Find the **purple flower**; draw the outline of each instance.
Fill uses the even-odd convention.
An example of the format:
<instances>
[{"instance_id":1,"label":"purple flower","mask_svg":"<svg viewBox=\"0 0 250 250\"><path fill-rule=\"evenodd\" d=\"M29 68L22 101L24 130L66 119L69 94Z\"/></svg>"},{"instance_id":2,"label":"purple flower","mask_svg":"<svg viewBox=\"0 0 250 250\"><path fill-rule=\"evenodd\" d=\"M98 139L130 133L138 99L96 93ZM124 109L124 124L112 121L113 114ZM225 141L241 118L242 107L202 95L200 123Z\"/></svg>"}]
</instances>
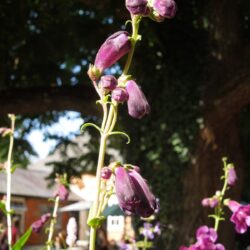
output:
<instances>
[{"instance_id":1,"label":"purple flower","mask_svg":"<svg viewBox=\"0 0 250 250\"><path fill-rule=\"evenodd\" d=\"M153 240L154 238L153 228L151 223L145 222L143 225L143 227L140 233L145 237L148 239Z\"/></svg>"},{"instance_id":2,"label":"purple flower","mask_svg":"<svg viewBox=\"0 0 250 250\"><path fill-rule=\"evenodd\" d=\"M131 249L130 244L128 244L124 242L123 242L119 244L119 250L130 250Z\"/></svg>"},{"instance_id":3,"label":"purple flower","mask_svg":"<svg viewBox=\"0 0 250 250\"><path fill-rule=\"evenodd\" d=\"M237 177L235 170L233 166L230 166L228 170L228 172L227 181L228 185L232 186L236 183Z\"/></svg>"},{"instance_id":4,"label":"purple flower","mask_svg":"<svg viewBox=\"0 0 250 250\"><path fill-rule=\"evenodd\" d=\"M54 195L55 197L58 196L60 197L58 198L62 201L66 201L68 199L69 193L68 189L62 184L60 184L57 190Z\"/></svg>"},{"instance_id":5,"label":"purple flower","mask_svg":"<svg viewBox=\"0 0 250 250\"><path fill-rule=\"evenodd\" d=\"M116 192L119 204L122 210L128 214L134 214L138 215L142 217L148 217L154 213L158 206L156 199L149 189L149 188L146 182L139 173L134 170L127 170L122 167L117 167L115 170L115 184Z\"/></svg>"},{"instance_id":6,"label":"purple flower","mask_svg":"<svg viewBox=\"0 0 250 250\"><path fill-rule=\"evenodd\" d=\"M157 223L156 224L154 228L154 233L159 234L157 235L161 235L161 231L160 224L159 222Z\"/></svg>"},{"instance_id":7,"label":"purple flower","mask_svg":"<svg viewBox=\"0 0 250 250\"><path fill-rule=\"evenodd\" d=\"M144 15L147 11L147 0L126 0L126 7L131 14L136 15Z\"/></svg>"},{"instance_id":8,"label":"purple flower","mask_svg":"<svg viewBox=\"0 0 250 250\"><path fill-rule=\"evenodd\" d=\"M175 16L177 9L177 8L176 4L174 0L153 0L152 5L154 10L161 16L165 18L173 18Z\"/></svg>"},{"instance_id":9,"label":"purple flower","mask_svg":"<svg viewBox=\"0 0 250 250\"><path fill-rule=\"evenodd\" d=\"M112 99L118 102L122 103L128 100L129 96L127 91L126 90L126 89L118 87L116 88L112 91Z\"/></svg>"},{"instance_id":10,"label":"purple flower","mask_svg":"<svg viewBox=\"0 0 250 250\"><path fill-rule=\"evenodd\" d=\"M218 236L217 235L216 231L212 228L210 228L206 226L201 226L196 232L196 234L197 242L189 247L183 247L185 246L180 247L180 250L225 250L224 246L221 244L215 244L216 241Z\"/></svg>"},{"instance_id":11,"label":"purple flower","mask_svg":"<svg viewBox=\"0 0 250 250\"><path fill-rule=\"evenodd\" d=\"M123 56L127 53L128 53L131 47L131 43L129 39L129 33L125 31L120 31L115 33L109 37L107 39L102 45L99 50L96 56L94 66L101 72L115 63Z\"/></svg>"},{"instance_id":12,"label":"purple flower","mask_svg":"<svg viewBox=\"0 0 250 250\"><path fill-rule=\"evenodd\" d=\"M102 76L99 83L101 87L105 90L109 92L110 91L114 90L116 88L117 84L117 79L112 75L106 75Z\"/></svg>"},{"instance_id":13,"label":"purple flower","mask_svg":"<svg viewBox=\"0 0 250 250\"><path fill-rule=\"evenodd\" d=\"M32 223L31 227L33 232L38 233L40 233L41 230L47 221L51 218L51 214L47 213L47 214L42 215L39 220L36 221Z\"/></svg>"},{"instance_id":14,"label":"purple flower","mask_svg":"<svg viewBox=\"0 0 250 250\"><path fill-rule=\"evenodd\" d=\"M242 205L235 201L231 200L228 202L228 206L229 208L233 213L230 219L230 221L234 223L235 224L235 228L238 233L242 234L246 232L248 227L250 226L250 205Z\"/></svg>"},{"instance_id":15,"label":"purple flower","mask_svg":"<svg viewBox=\"0 0 250 250\"><path fill-rule=\"evenodd\" d=\"M128 108L128 114L134 118L138 118L139 119L150 112L150 107L145 96L138 85L137 85L135 81L131 80L126 83L126 89L129 95L128 102L127 101Z\"/></svg>"},{"instance_id":16,"label":"purple flower","mask_svg":"<svg viewBox=\"0 0 250 250\"><path fill-rule=\"evenodd\" d=\"M111 179L110 178L112 174L112 170L108 167L103 167L101 171L101 178L105 180Z\"/></svg>"},{"instance_id":17,"label":"purple flower","mask_svg":"<svg viewBox=\"0 0 250 250\"><path fill-rule=\"evenodd\" d=\"M210 206L209 207L213 208L217 206L219 202L218 198L215 196L214 197L208 198L204 198L202 201L202 206L206 207Z\"/></svg>"}]
</instances>

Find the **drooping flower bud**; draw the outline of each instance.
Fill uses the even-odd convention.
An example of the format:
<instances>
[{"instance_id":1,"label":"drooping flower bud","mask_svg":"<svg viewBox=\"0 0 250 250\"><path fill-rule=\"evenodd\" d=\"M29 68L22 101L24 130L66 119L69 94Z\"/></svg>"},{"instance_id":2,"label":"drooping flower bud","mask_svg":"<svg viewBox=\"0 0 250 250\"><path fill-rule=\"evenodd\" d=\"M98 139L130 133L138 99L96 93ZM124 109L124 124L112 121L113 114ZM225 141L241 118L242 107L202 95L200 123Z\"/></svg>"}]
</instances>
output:
<instances>
[{"instance_id":1,"label":"drooping flower bud","mask_svg":"<svg viewBox=\"0 0 250 250\"><path fill-rule=\"evenodd\" d=\"M103 76L102 76L99 83L102 88L106 91L108 92L114 90L116 88L117 84L117 79L112 75L105 75Z\"/></svg>"},{"instance_id":2,"label":"drooping flower bud","mask_svg":"<svg viewBox=\"0 0 250 250\"><path fill-rule=\"evenodd\" d=\"M129 81L128 81L126 85L126 89L129 95L129 98L127 103L128 107L128 114L134 118L138 118L139 119L150 112L150 107L145 96L138 85L137 85L135 81L131 80Z\"/></svg>"},{"instance_id":3,"label":"drooping flower bud","mask_svg":"<svg viewBox=\"0 0 250 250\"><path fill-rule=\"evenodd\" d=\"M138 215L142 217L149 217L154 213L158 206L155 196L151 192L146 182L139 173L134 170L127 170L122 167L118 167L115 171L115 184L116 192L119 204L122 210L128 214L134 214Z\"/></svg>"},{"instance_id":4,"label":"drooping flower bud","mask_svg":"<svg viewBox=\"0 0 250 250\"><path fill-rule=\"evenodd\" d=\"M126 89L118 87L116 88L112 91L112 99L118 102L122 103L128 100L129 98L128 91L127 93Z\"/></svg>"},{"instance_id":5,"label":"drooping flower bud","mask_svg":"<svg viewBox=\"0 0 250 250\"><path fill-rule=\"evenodd\" d=\"M101 72L115 63L123 56L127 53L128 53L131 47L131 43L129 39L129 33L125 31L120 31L115 33L109 37L107 39L100 48L96 56L94 66Z\"/></svg>"},{"instance_id":6,"label":"drooping flower bud","mask_svg":"<svg viewBox=\"0 0 250 250\"><path fill-rule=\"evenodd\" d=\"M62 184L60 184L57 190L54 195L55 197L58 196L60 197L58 198L62 201L66 201L68 199L69 193L68 189Z\"/></svg>"},{"instance_id":7,"label":"drooping flower bud","mask_svg":"<svg viewBox=\"0 0 250 250\"><path fill-rule=\"evenodd\" d=\"M236 172L234 166L230 165L232 166L229 166L227 180L228 185L232 186L235 185L236 181L237 181L237 177Z\"/></svg>"},{"instance_id":8,"label":"drooping flower bud","mask_svg":"<svg viewBox=\"0 0 250 250\"><path fill-rule=\"evenodd\" d=\"M165 18L173 18L175 16L177 9L177 8L176 4L174 0L153 0L152 2L152 6L154 10L155 11L161 16Z\"/></svg>"},{"instance_id":9,"label":"drooping flower bud","mask_svg":"<svg viewBox=\"0 0 250 250\"><path fill-rule=\"evenodd\" d=\"M126 7L131 14L136 15L144 15L146 13L147 9L147 0L126 0Z\"/></svg>"},{"instance_id":10,"label":"drooping flower bud","mask_svg":"<svg viewBox=\"0 0 250 250\"><path fill-rule=\"evenodd\" d=\"M112 170L108 167L103 167L101 171L101 178L105 180L111 179L110 178L112 174Z\"/></svg>"},{"instance_id":11,"label":"drooping flower bud","mask_svg":"<svg viewBox=\"0 0 250 250\"><path fill-rule=\"evenodd\" d=\"M39 220L36 221L32 223L31 227L33 232L38 233L40 233L41 230L47 221L51 218L51 214L49 213L42 215Z\"/></svg>"}]
</instances>

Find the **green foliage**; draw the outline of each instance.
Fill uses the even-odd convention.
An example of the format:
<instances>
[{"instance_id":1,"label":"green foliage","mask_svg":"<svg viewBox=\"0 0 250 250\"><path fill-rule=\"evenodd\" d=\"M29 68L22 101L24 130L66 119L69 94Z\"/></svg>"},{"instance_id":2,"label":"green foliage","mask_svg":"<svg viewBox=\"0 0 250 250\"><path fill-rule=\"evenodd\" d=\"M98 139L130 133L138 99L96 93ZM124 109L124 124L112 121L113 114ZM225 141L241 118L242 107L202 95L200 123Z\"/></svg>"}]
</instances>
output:
<instances>
[{"instance_id":1,"label":"green foliage","mask_svg":"<svg viewBox=\"0 0 250 250\"><path fill-rule=\"evenodd\" d=\"M12 249L14 250L18 250L22 249L25 245L27 241L31 235L32 231L32 230L31 226L17 241L13 246Z\"/></svg>"}]
</instances>

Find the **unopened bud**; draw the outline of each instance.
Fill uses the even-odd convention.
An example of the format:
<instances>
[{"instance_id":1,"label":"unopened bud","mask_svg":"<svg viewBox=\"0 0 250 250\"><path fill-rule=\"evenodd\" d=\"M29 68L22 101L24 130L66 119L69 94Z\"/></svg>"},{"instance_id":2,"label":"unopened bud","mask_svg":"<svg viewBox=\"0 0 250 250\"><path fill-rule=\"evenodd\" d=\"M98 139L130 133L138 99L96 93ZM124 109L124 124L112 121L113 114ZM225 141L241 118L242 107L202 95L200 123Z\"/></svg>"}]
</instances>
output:
<instances>
[{"instance_id":1,"label":"unopened bud","mask_svg":"<svg viewBox=\"0 0 250 250\"><path fill-rule=\"evenodd\" d=\"M126 7L131 14L136 15L144 15L146 13L147 9L147 0L126 0Z\"/></svg>"},{"instance_id":2,"label":"unopened bud","mask_svg":"<svg viewBox=\"0 0 250 250\"><path fill-rule=\"evenodd\" d=\"M177 8L176 4L174 0L153 0L152 2L152 6L155 11L161 16L165 18L173 18L175 16L177 9Z\"/></svg>"},{"instance_id":3,"label":"unopened bud","mask_svg":"<svg viewBox=\"0 0 250 250\"><path fill-rule=\"evenodd\" d=\"M112 99L118 102L122 103L128 100L129 96L127 91L125 90L127 89L121 88L117 87L119 88L114 89L112 92Z\"/></svg>"},{"instance_id":4,"label":"unopened bud","mask_svg":"<svg viewBox=\"0 0 250 250\"><path fill-rule=\"evenodd\" d=\"M102 76L99 83L102 88L106 91L108 92L114 90L116 88L117 84L117 79L112 75L105 75L103 76Z\"/></svg>"},{"instance_id":5,"label":"unopened bud","mask_svg":"<svg viewBox=\"0 0 250 250\"><path fill-rule=\"evenodd\" d=\"M110 178L112 174L112 170L108 167L103 167L101 171L101 178L105 180L111 179Z\"/></svg>"}]
</instances>

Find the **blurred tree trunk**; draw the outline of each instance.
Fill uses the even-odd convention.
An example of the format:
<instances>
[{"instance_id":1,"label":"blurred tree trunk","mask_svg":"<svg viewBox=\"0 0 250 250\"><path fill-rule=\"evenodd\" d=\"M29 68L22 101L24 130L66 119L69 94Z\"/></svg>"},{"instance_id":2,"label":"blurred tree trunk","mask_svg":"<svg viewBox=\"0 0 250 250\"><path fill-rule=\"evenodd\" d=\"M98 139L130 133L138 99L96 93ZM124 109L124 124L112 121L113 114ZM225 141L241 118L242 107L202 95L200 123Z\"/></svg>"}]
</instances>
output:
<instances>
[{"instance_id":1,"label":"blurred tree trunk","mask_svg":"<svg viewBox=\"0 0 250 250\"><path fill-rule=\"evenodd\" d=\"M249 49L243 46L238 31L238 11L235 1L229 0L217 1L215 0L210 2L210 7L208 10L211 24L210 33L211 43L215 49L211 53L215 60L211 59L211 64L205 66L211 69L210 73L210 77L204 80L206 87L203 98L204 103L203 116L203 126L199 132L196 148L192 161L192 165L184 178L184 213L180 235L183 236L181 240L187 242L190 237L194 237L196 229L200 226L205 224L213 226L213 219L208 219L208 215L213 210L201 207L201 202L202 198L212 196L216 190L220 190L222 184L220 180L222 173L222 165L221 157L226 157L235 164L239 179L236 186L230 192L230 197L234 199L240 200L244 178L244 159L241 147L238 119L239 115L243 108L250 103L250 67L246 68L242 68L243 62L249 61ZM235 236L233 224L227 220L227 222L221 222L221 227L219 241L225 245L226 249L231 250L235 250ZM229 214L226 214L228 219Z\"/></svg>"}]
</instances>

